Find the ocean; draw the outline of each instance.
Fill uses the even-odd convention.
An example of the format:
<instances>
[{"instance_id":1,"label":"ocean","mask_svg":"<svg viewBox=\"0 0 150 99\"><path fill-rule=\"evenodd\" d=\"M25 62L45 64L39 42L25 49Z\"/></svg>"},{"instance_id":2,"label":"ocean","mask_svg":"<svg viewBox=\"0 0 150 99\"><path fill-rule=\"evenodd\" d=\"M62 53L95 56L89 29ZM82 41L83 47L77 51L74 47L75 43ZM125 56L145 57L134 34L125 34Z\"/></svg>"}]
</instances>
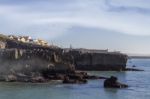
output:
<instances>
[{"instance_id":1,"label":"ocean","mask_svg":"<svg viewBox=\"0 0 150 99\"><path fill-rule=\"evenodd\" d=\"M113 75L118 77L120 81L129 85L129 88L121 89L113 89L109 88L107 89L103 88L103 84L104 80L89 80L87 84L73 84L69 85L65 84L62 84L58 82L48 83L41 84L23 83L9 83L1 82L0 85L0 99L150 99L150 59L129 59L127 65L129 66L127 67L132 67L133 65L137 66L133 68L135 68L142 69L146 71L137 71L115 72L114 71L112 72L99 71L95 72L89 72L87 73L97 75L104 76L108 77Z\"/></svg>"}]
</instances>

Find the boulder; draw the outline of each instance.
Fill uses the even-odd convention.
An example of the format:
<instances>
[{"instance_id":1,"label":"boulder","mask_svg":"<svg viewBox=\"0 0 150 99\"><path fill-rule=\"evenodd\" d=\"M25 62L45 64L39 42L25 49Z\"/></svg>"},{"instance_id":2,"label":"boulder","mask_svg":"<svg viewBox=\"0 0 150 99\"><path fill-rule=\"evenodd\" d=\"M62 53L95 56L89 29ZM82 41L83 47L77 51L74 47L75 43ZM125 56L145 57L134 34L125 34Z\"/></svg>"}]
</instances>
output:
<instances>
[{"instance_id":1,"label":"boulder","mask_svg":"<svg viewBox=\"0 0 150 99\"><path fill-rule=\"evenodd\" d=\"M105 80L104 83L104 87L107 88L125 88L129 86L125 84L123 84L117 81L119 79L117 77L111 76L111 77Z\"/></svg>"}]
</instances>

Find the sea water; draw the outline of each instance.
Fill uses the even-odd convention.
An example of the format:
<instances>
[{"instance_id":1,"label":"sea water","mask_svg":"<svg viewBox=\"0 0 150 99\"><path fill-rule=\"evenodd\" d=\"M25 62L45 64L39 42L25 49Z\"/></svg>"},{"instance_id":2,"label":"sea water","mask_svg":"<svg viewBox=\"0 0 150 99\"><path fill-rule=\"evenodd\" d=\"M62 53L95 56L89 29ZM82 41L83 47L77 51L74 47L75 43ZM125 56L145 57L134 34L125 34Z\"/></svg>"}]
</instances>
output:
<instances>
[{"instance_id":1,"label":"sea water","mask_svg":"<svg viewBox=\"0 0 150 99\"><path fill-rule=\"evenodd\" d=\"M1 82L0 85L0 99L150 99L150 59L130 59L127 64L130 68L131 67L134 65L137 66L133 68L145 69L144 70L146 71L141 71L135 72L131 71L123 72L100 72L102 71L96 72L89 72L87 73L97 75L104 76L108 77L113 75L118 77L120 81L129 85L129 88L121 89L110 89L112 88L105 89L103 86L103 84L104 80L89 80L87 84L69 84L71 85L66 84L62 84L58 82L49 83L41 84L21 83L7 83Z\"/></svg>"}]
</instances>

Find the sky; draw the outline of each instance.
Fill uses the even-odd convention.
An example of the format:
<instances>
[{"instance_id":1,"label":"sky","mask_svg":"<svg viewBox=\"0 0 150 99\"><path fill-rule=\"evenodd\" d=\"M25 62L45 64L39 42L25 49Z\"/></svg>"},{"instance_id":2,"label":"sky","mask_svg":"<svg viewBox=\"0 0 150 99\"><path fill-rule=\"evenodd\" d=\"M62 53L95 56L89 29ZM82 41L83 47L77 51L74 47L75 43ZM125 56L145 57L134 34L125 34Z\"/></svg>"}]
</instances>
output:
<instances>
[{"instance_id":1,"label":"sky","mask_svg":"<svg viewBox=\"0 0 150 99\"><path fill-rule=\"evenodd\" d=\"M150 55L150 45L149 47L150 39L150 0L0 0L0 32L7 35L11 34L16 35L28 35L34 38L41 38L47 40L51 44L55 44L62 47L68 47L71 45L75 48L79 48L102 49L108 49L111 51L120 51L124 53L139 54L145 54Z\"/></svg>"}]
</instances>

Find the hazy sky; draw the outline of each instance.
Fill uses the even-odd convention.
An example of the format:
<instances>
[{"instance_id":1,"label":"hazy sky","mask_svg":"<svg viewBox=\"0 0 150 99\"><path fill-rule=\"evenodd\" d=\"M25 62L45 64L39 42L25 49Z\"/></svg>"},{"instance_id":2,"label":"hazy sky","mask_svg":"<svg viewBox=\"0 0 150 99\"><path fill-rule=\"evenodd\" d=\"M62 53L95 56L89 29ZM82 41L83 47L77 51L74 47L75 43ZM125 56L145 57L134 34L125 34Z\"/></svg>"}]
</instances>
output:
<instances>
[{"instance_id":1,"label":"hazy sky","mask_svg":"<svg viewBox=\"0 0 150 99\"><path fill-rule=\"evenodd\" d=\"M78 47L93 48L102 49L119 50L126 53L131 53L150 54L150 45L149 47L150 39L150 0L0 0L0 32L6 34L29 35L39 38L42 38L59 45L59 46L68 47L71 43L74 48Z\"/></svg>"}]
</instances>

